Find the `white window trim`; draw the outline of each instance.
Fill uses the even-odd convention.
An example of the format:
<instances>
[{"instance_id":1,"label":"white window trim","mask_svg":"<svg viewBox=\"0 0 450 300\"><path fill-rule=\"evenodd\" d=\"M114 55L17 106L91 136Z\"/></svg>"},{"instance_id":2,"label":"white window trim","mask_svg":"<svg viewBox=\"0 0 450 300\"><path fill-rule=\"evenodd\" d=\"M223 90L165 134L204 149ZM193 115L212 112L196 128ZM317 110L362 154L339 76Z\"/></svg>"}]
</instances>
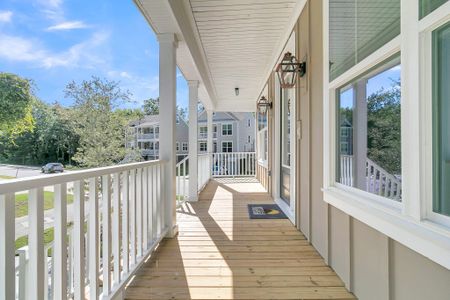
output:
<instances>
[{"instance_id":1,"label":"white window trim","mask_svg":"<svg viewBox=\"0 0 450 300\"><path fill-rule=\"evenodd\" d=\"M200 143L199 141L199 151L202 152L206 152L207 150L207 142L205 142L201 141ZM202 150L201 147L202 144L206 145L205 146L205 150Z\"/></svg>"},{"instance_id":2,"label":"white window trim","mask_svg":"<svg viewBox=\"0 0 450 300\"><path fill-rule=\"evenodd\" d=\"M176 150L177 152L180 151L180 146L179 142L176 142Z\"/></svg>"},{"instance_id":3,"label":"white window trim","mask_svg":"<svg viewBox=\"0 0 450 300\"><path fill-rule=\"evenodd\" d=\"M431 101L419 101L428 97L431 90L431 70L423 70L426 65L427 48L431 46L426 33L450 21L450 2L446 3L419 21L418 2L412 3L408 0L401 0L402 33L379 49L329 83L329 31L329 1L323 0L324 9L323 20L323 31L324 62L323 66L324 92L324 189L324 201L397 241L450 270L450 229L443 215L435 216L429 212L431 197L431 162L430 157ZM336 183L336 90L371 68L379 64L400 51L401 49L402 79L402 149L417 149L417 151L402 151L403 195L402 203L397 202ZM425 76L427 80L421 81L421 76ZM430 107L419 107L419 103ZM417 45L421 44L420 51ZM428 85L428 89L424 85Z\"/></svg>"},{"instance_id":4,"label":"white window trim","mask_svg":"<svg viewBox=\"0 0 450 300\"><path fill-rule=\"evenodd\" d=\"M264 135L266 131L268 135L268 128L267 126L262 129L258 131L258 143L257 147L258 147L257 151L258 155L258 164L266 168L268 168L268 157L269 153L268 152L266 148L265 150Z\"/></svg>"},{"instance_id":5,"label":"white window trim","mask_svg":"<svg viewBox=\"0 0 450 300\"><path fill-rule=\"evenodd\" d=\"M182 151L188 151L188 143L187 142L183 142L182 145Z\"/></svg>"},{"instance_id":6,"label":"white window trim","mask_svg":"<svg viewBox=\"0 0 450 300\"><path fill-rule=\"evenodd\" d=\"M222 123L221 126L221 132L222 136L232 136L233 134L233 124L231 123ZM228 126L229 124L231 127L231 134L224 134L224 126Z\"/></svg>"},{"instance_id":7,"label":"white window trim","mask_svg":"<svg viewBox=\"0 0 450 300\"><path fill-rule=\"evenodd\" d=\"M221 144L221 149L222 151L220 152L225 153L232 153L233 151L233 141L222 141ZM225 152L223 151L223 147L224 143L231 143L231 147L232 151L230 152Z\"/></svg>"}]
</instances>

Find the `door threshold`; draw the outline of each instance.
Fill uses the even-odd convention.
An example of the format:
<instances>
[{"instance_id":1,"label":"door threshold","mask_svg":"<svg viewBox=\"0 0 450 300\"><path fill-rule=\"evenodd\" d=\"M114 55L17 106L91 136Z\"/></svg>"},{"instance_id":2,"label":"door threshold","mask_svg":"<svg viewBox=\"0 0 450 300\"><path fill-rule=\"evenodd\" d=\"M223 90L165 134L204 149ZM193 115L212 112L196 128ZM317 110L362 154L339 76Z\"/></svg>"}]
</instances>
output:
<instances>
[{"instance_id":1,"label":"door threshold","mask_svg":"<svg viewBox=\"0 0 450 300\"><path fill-rule=\"evenodd\" d=\"M290 207L290 206L287 205L285 201L280 198L275 198L274 201L280 208L283 212L288 218L295 227L295 216L293 212Z\"/></svg>"}]
</instances>

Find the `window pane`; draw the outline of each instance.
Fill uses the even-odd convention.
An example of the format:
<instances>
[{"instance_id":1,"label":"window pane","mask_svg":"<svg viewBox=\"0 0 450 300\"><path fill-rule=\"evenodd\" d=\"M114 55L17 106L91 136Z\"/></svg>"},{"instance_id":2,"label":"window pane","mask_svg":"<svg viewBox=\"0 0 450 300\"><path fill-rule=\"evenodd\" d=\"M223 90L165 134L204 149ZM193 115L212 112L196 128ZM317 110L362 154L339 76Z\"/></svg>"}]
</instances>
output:
<instances>
[{"instance_id":1,"label":"window pane","mask_svg":"<svg viewBox=\"0 0 450 300\"><path fill-rule=\"evenodd\" d=\"M445 215L450 216L450 124L450 88L448 83L450 79L450 25L448 24L433 32L433 84L433 96L434 100L433 111L434 129L433 137L434 143L433 147L434 153L433 157L434 165L434 184L433 211Z\"/></svg>"},{"instance_id":2,"label":"window pane","mask_svg":"<svg viewBox=\"0 0 450 300\"><path fill-rule=\"evenodd\" d=\"M338 155L337 164L337 181L345 185L350 186L385 197L401 201L401 114L400 91L400 65L395 65L399 59L395 57L395 60L375 69L366 76L358 79L338 91L337 146Z\"/></svg>"},{"instance_id":3,"label":"window pane","mask_svg":"<svg viewBox=\"0 0 450 300\"><path fill-rule=\"evenodd\" d=\"M334 79L346 71L392 39L400 34L400 0L330 0L329 32L330 54L330 80Z\"/></svg>"},{"instance_id":4,"label":"window pane","mask_svg":"<svg viewBox=\"0 0 450 300\"><path fill-rule=\"evenodd\" d=\"M442 5L449 0L420 0L419 3L419 18L421 19Z\"/></svg>"}]
</instances>

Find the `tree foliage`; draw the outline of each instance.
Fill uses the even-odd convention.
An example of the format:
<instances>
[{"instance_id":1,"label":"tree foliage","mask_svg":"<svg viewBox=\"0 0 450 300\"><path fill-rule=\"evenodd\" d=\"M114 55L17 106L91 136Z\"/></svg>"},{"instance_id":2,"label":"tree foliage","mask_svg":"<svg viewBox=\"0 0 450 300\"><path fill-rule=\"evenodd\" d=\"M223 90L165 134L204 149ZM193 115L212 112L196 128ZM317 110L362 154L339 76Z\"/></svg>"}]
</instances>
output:
<instances>
[{"instance_id":1,"label":"tree foliage","mask_svg":"<svg viewBox=\"0 0 450 300\"><path fill-rule=\"evenodd\" d=\"M152 98L144 100L144 103L142 107L143 110L145 115L158 115L159 113L159 97L157 98ZM186 121L187 119L188 110L177 105L176 108L177 117L182 119L182 120Z\"/></svg>"},{"instance_id":2,"label":"tree foliage","mask_svg":"<svg viewBox=\"0 0 450 300\"><path fill-rule=\"evenodd\" d=\"M37 165L49 162L54 162L71 163L71 157L75 152L78 145L78 136L74 130L74 124L70 109L62 107L58 104L49 105L37 100L33 102L32 113L32 117L34 121L34 130L23 132L15 137L14 143L7 137L0 138L0 160L15 163Z\"/></svg>"},{"instance_id":3,"label":"tree foliage","mask_svg":"<svg viewBox=\"0 0 450 300\"><path fill-rule=\"evenodd\" d=\"M65 91L66 97L72 99L74 102L73 110L75 122L75 131L79 136L79 146L76 153L73 158L81 167L95 167L106 166L120 162L125 157L126 151L124 146L125 134L125 127L132 115L120 110L114 110L120 105L130 100L130 93L127 91L122 91L118 82L103 80L93 76L90 80L84 81L79 84L72 82L68 84Z\"/></svg>"},{"instance_id":4,"label":"tree foliage","mask_svg":"<svg viewBox=\"0 0 450 300\"><path fill-rule=\"evenodd\" d=\"M35 99L32 89L32 85L30 81L10 73L0 73L0 135L12 138L22 133L33 130L32 105Z\"/></svg>"},{"instance_id":5,"label":"tree foliage","mask_svg":"<svg viewBox=\"0 0 450 300\"><path fill-rule=\"evenodd\" d=\"M370 159L374 161L392 174L401 174L401 114L400 91L400 82L395 82L394 86L389 89L382 89L368 97L367 104L368 121L367 132L368 137L367 144L367 154Z\"/></svg>"}]
</instances>

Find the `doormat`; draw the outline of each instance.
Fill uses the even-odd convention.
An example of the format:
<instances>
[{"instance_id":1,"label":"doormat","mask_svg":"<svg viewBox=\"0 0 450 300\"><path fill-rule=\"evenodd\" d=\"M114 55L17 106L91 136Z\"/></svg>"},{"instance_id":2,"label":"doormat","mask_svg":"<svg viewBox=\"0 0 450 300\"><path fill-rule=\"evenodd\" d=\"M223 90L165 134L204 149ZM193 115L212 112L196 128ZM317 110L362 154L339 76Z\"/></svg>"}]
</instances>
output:
<instances>
[{"instance_id":1,"label":"doormat","mask_svg":"<svg viewBox=\"0 0 450 300\"><path fill-rule=\"evenodd\" d=\"M279 207L275 204L248 204L248 210L250 219L287 219L287 217Z\"/></svg>"}]
</instances>

